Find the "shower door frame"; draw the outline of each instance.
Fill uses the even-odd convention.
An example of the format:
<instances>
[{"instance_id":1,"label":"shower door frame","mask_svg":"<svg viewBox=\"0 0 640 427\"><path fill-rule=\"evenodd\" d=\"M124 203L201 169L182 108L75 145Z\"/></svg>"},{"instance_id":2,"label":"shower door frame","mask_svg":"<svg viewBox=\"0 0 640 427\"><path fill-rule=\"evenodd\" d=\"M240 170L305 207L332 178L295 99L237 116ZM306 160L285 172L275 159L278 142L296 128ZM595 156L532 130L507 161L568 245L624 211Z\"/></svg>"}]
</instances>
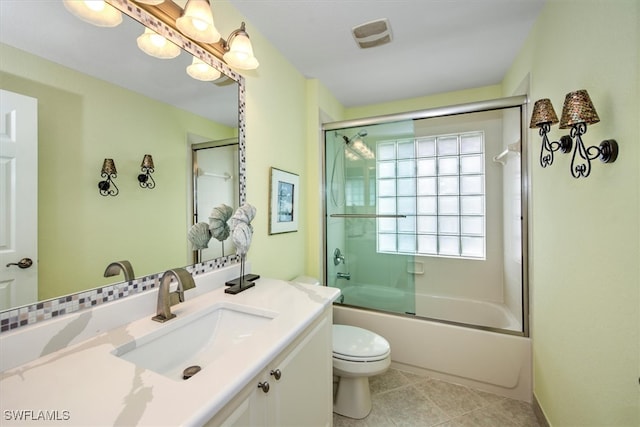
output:
<instances>
[{"instance_id":1,"label":"shower door frame","mask_svg":"<svg viewBox=\"0 0 640 427\"><path fill-rule=\"evenodd\" d=\"M521 154L520 158L521 176L521 243L522 265L521 273L522 289L522 332L468 325L464 326L527 337L530 336L529 325L529 274L528 261L529 245L528 232L529 196L530 178L528 164L528 144L526 127L529 99L526 94L508 97L426 109L336 122L323 123L321 129L323 137L322 164L322 192L323 196L322 207L323 220L322 225L323 232L322 247L323 252L322 261L323 283L328 284L327 245L326 237L327 231L326 138L326 132L348 128L361 127L408 120L414 120L450 116L519 107L521 124L520 129ZM456 323L433 319L428 319L445 323Z\"/></svg>"}]
</instances>

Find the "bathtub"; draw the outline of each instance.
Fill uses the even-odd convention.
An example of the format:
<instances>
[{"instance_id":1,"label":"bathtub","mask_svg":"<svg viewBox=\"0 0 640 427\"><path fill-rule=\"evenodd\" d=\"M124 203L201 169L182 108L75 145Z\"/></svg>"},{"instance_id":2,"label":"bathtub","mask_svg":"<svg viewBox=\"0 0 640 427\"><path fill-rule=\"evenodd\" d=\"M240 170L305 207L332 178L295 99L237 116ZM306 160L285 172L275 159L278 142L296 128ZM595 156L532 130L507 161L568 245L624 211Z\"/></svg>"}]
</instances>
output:
<instances>
[{"instance_id":1,"label":"bathtub","mask_svg":"<svg viewBox=\"0 0 640 427\"><path fill-rule=\"evenodd\" d=\"M521 332L522 328L520 321L513 315L505 305L486 301L421 294L409 295L402 289L372 285L351 285L341 289L342 295L340 302L349 305L399 313L416 314L421 317L460 323L487 328Z\"/></svg>"},{"instance_id":2,"label":"bathtub","mask_svg":"<svg viewBox=\"0 0 640 427\"><path fill-rule=\"evenodd\" d=\"M334 323L357 326L371 330L386 338L391 346L392 366L402 370L428 375L435 378L471 387L507 397L528 402L532 402L532 370L531 343L529 338L423 319L349 307L336 303L334 307ZM344 290L346 304L352 291Z\"/></svg>"}]
</instances>

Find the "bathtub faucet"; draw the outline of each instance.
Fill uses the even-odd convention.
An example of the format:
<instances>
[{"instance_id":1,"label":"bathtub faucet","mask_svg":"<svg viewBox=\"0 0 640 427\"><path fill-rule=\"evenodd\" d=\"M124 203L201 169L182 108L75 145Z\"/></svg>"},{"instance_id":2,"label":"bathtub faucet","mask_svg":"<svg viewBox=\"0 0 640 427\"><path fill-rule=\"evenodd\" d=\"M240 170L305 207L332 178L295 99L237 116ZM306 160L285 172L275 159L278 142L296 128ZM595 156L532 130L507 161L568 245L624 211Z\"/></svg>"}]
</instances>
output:
<instances>
[{"instance_id":1,"label":"bathtub faucet","mask_svg":"<svg viewBox=\"0 0 640 427\"><path fill-rule=\"evenodd\" d=\"M350 273L344 273L338 272L337 274L337 278L339 279L343 279L350 280L351 278L351 277Z\"/></svg>"}]
</instances>

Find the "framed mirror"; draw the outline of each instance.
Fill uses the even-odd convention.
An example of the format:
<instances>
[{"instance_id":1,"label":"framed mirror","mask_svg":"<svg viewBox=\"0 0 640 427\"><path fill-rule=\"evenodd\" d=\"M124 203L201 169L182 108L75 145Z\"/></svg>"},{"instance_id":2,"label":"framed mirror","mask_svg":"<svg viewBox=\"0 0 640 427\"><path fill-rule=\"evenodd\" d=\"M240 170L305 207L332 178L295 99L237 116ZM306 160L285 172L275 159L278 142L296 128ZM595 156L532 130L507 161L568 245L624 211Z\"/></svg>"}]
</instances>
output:
<instances>
[{"instance_id":1,"label":"framed mirror","mask_svg":"<svg viewBox=\"0 0 640 427\"><path fill-rule=\"evenodd\" d=\"M103 277L107 265L114 261L129 260L137 278L193 263L193 252L187 240L187 232L192 223L191 143L234 138L238 141L238 160L244 162L243 78L200 47L174 32L148 11L154 8L123 0L110 1L124 13L123 22L115 28L96 27L78 19L67 11L61 2L40 2L36 5L18 0L3 0L0 5L0 89L37 99L37 163L32 170L37 182L37 213L34 220L37 225L37 255L33 255L37 276L37 300L41 301L123 281L124 276ZM158 59L143 53L135 42L145 29L140 21L170 35L183 49L175 59ZM192 61L192 53L219 69L223 77L213 82L194 81L184 70ZM117 196L102 196L98 188L104 159L113 159L118 173L113 182L118 188ZM137 178L146 153L153 157L155 188L143 188ZM234 208L244 200L244 165L239 163L235 189L237 197L227 203ZM12 291L0 289L0 310L35 302L16 301Z\"/></svg>"}]
</instances>

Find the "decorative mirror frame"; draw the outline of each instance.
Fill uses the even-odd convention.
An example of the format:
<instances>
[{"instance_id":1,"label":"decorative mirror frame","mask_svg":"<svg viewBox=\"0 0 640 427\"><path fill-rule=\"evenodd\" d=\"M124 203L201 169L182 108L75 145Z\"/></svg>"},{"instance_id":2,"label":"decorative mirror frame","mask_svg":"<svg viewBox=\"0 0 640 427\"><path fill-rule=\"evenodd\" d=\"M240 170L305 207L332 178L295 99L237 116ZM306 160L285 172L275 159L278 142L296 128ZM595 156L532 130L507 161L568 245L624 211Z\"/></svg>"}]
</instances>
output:
<instances>
[{"instance_id":1,"label":"decorative mirror frame","mask_svg":"<svg viewBox=\"0 0 640 427\"><path fill-rule=\"evenodd\" d=\"M221 60L223 51L220 44L207 44L199 43L184 37L175 26L175 15L179 16L182 9L170 0L166 1L158 6L141 5L129 0L105 0L110 4L143 25L162 35L189 53L221 71L238 84L238 137L239 159L239 205L246 203L245 109L245 90L244 77L230 68ZM10 309L0 313L0 334L12 331L22 327L51 319L61 315L95 307L100 304L113 301L158 287L163 272L137 278L132 281L113 284ZM185 267L194 276L239 263L240 259L236 254L203 262Z\"/></svg>"}]
</instances>

